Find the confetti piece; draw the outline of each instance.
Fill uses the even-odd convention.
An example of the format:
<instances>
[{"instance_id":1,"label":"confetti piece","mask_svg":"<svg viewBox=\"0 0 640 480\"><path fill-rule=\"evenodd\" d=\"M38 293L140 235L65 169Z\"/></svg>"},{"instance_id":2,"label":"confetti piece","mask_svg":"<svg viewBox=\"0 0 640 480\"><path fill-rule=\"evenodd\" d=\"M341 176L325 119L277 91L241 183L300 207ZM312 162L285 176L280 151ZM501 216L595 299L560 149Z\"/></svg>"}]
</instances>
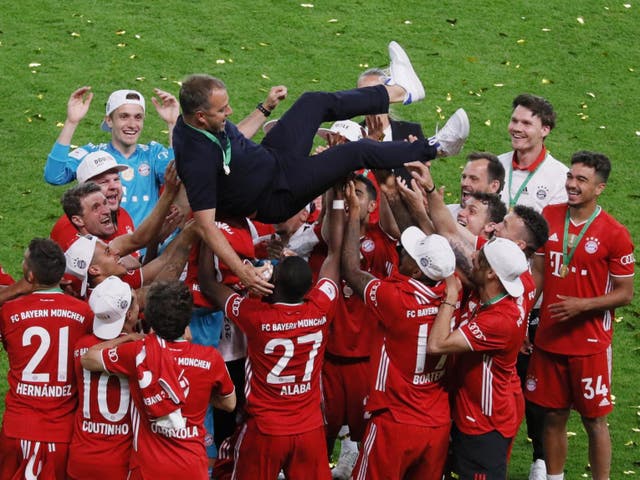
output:
<instances>
[{"instance_id":1,"label":"confetti piece","mask_svg":"<svg viewBox=\"0 0 640 480\"><path fill-rule=\"evenodd\" d=\"M262 46L270 46L270 44L263 42L259 42L259 45Z\"/></svg>"},{"instance_id":2,"label":"confetti piece","mask_svg":"<svg viewBox=\"0 0 640 480\"><path fill-rule=\"evenodd\" d=\"M614 317L614 321L617 323L619 323L623 321L624 317L622 316L617 316L619 317ZM599 127L603 129L607 127L604 126L601 126Z\"/></svg>"},{"instance_id":3,"label":"confetti piece","mask_svg":"<svg viewBox=\"0 0 640 480\"><path fill-rule=\"evenodd\" d=\"M544 32L549 32L552 30L548 28L542 28L541 30Z\"/></svg>"},{"instance_id":4,"label":"confetti piece","mask_svg":"<svg viewBox=\"0 0 640 480\"><path fill-rule=\"evenodd\" d=\"M69 34L73 37L80 37L80 34L76 32L72 32Z\"/></svg>"},{"instance_id":5,"label":"confetti piece","mask_svg":"<svg viewBox=\"0 0 640 480\"><path fill-rule=\"evenodd\" d=\"M496 83L492 85L495 87L502 87L505 85L502 83Z\"/></svg>"},{"instance_id":6,"label":"confetti piece","mask_svg":"<svg viewBox=\"0 0 640 480\"><path fill-rule=\"evenodd\" d=\"M626 442L623 444L626 446L634 446L637 444L632 440L630 440Z\"/></svg>"},{"instance_id":7,"label":"confetti piece","mask_svg":"<svg viewBox=\"0 0 640 480\"><path fill-rule=\"evenodd\" d=\"M640 428L637 428L635 427L631 429L633 432L640 433Z\"/></svg>"},{"instance_id":8,"label":"confetti piece","mask_svg":"<svg viewBox=\"0 0 640 480\"><path fill-rule=\"evenodd\" d=\"M491 125L491 121L492 120L488 119L483 123L488 127L492 126Z\"/></svg>"},{"instance_id":9,"label":"confetti piece","mask_svg":"<svg viewBox=\"0 0 640 480\"><path fill-rule=\"evenodd\" d=\"M520 39L515 42L518 44L523 44L525 43L525 39Z\"/></svg>"},{"instance_id":10,"label":"confetti piece","mask_svg":"<svg viewBox=\"0 0 640 480\"><path fill-rule=\"evenodd\" d=\"M450 102L452 99L452 97L450 93L447 93L446 97L446 101Z\"/></svg>"},{"instance_id":11,"label":"confetti piece","mask_svg":"<svg viewBox=\"0 0 640 480\"><path fill-rule=\"evenodd\" d=\"M359 66L361 68L367 68L370 66L366 63L360 63Z\"/></svg>"},{"instance_id":12,"label":"confetti piece","mask_svg":"<svg viewBox=\"0 0 640 480\"><path fill-rule=\"evenodd\" d=\"M633 72L636 70L634 68L630 67L627 69L631 72Z\"/></svg>"},{"instance_id":13,"label":"confetti piece","mask_svg":"<svg viewBox=\"0 0 640 480\"><path fill-rule=\"evenodd\" d=\"M314 6L313 4L305 3L299 5L302 7L305 8L313 8Z\"/></svg>"},{"instance_id":14,"label":"confetti piece","mask_svg":"<svg viewBox=\"0 0 640 480\"><path fill-rule=\"evenodd\" d=\"M442 113L442 108L440 106L436 106L436 111L438 114Z\"/></svg>"},{"instance_id":15,"label":"confetti piece","mask_svg":"<svg viewBox=\"0 0 640 480\"><path fill-rule=\"evenodd\" d=\"M622 474L629 475L635 475L636 472L632 470L627 470L622 472L624 473Z\"/></svg>"},{"instance_id":16,"label":"confetti piece","mask_svg":"<svg viewBox=\"0 0 640 480\"><path fill-rule=\"evenodd\" d=\"M406 25L409 25L413 23L409 20L405 20L403 23Z\"/></svg>"},{"instance_id":17,"label":"confetti piece","mask_svg":"<svg viewBox=\"0 0 640 480\"><path fill-rule=\"evenodd\" d=\"M134 38L139 39L141 39L141 35L140 34L136 34L135 33Z\"/></svg>"},{"instance_id":18,"label":"confetti piece","mask_svg":"<svg viewBox=\"0 0 640 480\"><path fill-rule=\"evenodd\" d=\"M640 131L637 131L635 132L636 136L640 136Z\"/></svg>"},{"instance_id":19,"label":"confetti piece","mask_svg":"<svg viewBox=\"0 0 640 480\"><path fill-rule=\"evenodd\" d=\"M600 124L599 129L606 129L606 126L605 125L601 125ZM616 320L618 319L614 320L618 323L622 320Z\"/></svg>"},{"instance_id":20,"label":"confetti piece","mask_svg":"<svg viewBox=\"0 0 640 480\"><path fill-rule=\"evenodd\" d=\"M624 8L629 9L631 8L631 4L623 4Z\"/></svg>"},{"instance_id":21,"label":"confetti piece","mask_svg":"<svg viewBox=\"0 0 640 480\"><path fill-rule=\"evenodd\" d=\"M39 63L33 62L29 64L29 68L34 68L39 67L42 65Z\"/></svg>"},{"instance_id":22,"label":"confetti piece","mask_svg":"<svg viewBox=\"0 0 640 480\"><path fill-rule=\"evenodd\" d=\"M261 74L261 76L263 79L267 79L271 78L269 76L265 74Z\"/></svg>"},{"instance_id":23,"label":"confetti piece","mask_svg":"<svg viewBox=\"0 0 640 480\"><path fill-rule=\"evenodd\" d=\"M542 84L545 85L549 84L552 82L549 79L543 78L541 81Z\"/></svg>"},{"instance_id":24,"label":"confetti piece","mask_svg":"<svg viewBox=\"0 0 640 480\"><path fill-rule=\"evenodd\" d=\"M141 81L145 81L146 78L142 76L138 76L140 77L136 77L136 81L143 82Z\"/></svg>"},{"instance_id":25,"label":"confetti piece","mask_svg":"<svg viewBox=\"0 0 640 480\"><path fill-rule=\"evenodd\" d=\"M311 82L314 83L319 83L319 80L317 79L311 79Z\"/></svg>"},{"instance_id":26,"label":"confetti piece","mask_svg":"<svg viewBox=\"0 0 640 480\"><path fill-rule=\"evenodd\" d=\"M578 435L575 432L567 431L567 437L572 437Z\"/></svg>"},{"instance_id":27,"label":"confetti piece","mask_svg":"<svg viewBox=\"0 0 640 480\"><path fill-rule=\"evenodd\" d=\"M578 23L582 24L586 23L584 21L584 18L582 17L577 17L576 19Z\"/></svg>"},{"instance_id":28,"label":"confetti piece","mask_svg":"<svg viewBox=\"0 0 640 480\"><path fill-rule=\"evenodd\" d=\"M126 43L119 43L118 42L117 47L121 48L126 47Z\"/></svg>"},{"instance_id":29,"label":"confetti piece","mask_svg":"<svg viewBox=\"0 0 640 480\"><path fill-rule=\"evenodd\" d=\"M40 93L36 95L36 99L37 97L40 101L41 100L44 98L44 94Z\"/></svg>"},{"instance_id":30,"label":"confetti piece","mask_svg":"<svg viewBox=\"0 0 640 480\"><path fill-rule=\"evenodd\" d=\"M216 62L216 64L224 64L226 63L224 59L217 59Z\"/></svg>"},{"instance_id":31,"label":"confetti piece","mask_svg":"<svg viewBox=\"0 0 640 480\"><path fill-rule=\"evenodd\" d=\"M333 18L334 19L330 19L329 18L328 23L337 23L338 21L337 19Z\"/></svg>"},{"instance_id":32,"label":"confetti piece","mask_svg":"<svg viewBox=\"0 0 640 480\"><path fill-rule=\"evenodd\" d=\"M590 96L592 98L596 98L596 95L594 93L590 92L586 92L586 95Z\"/></svg>"},{"instance_id":33,"label":"confetti piece","mask_svg":"<svg viewBox=\"0 0 640 480\"><path fill-rule=\"evenodd\" d=\"M65 125L64 124L63 122L57 122L56 125L56 127L61 128Z\"/></svg>"},{"instance_id":34,"label":"confetti piece","mask_svg":"<svg viewBox=\"0 0 640 480\"><path fill-rule=\"evenodd\" d=\"M118 35L122 35L126 34L126 30L119 30L118 32L117 30L115 34Z\"/></svg>"}]
</instances>

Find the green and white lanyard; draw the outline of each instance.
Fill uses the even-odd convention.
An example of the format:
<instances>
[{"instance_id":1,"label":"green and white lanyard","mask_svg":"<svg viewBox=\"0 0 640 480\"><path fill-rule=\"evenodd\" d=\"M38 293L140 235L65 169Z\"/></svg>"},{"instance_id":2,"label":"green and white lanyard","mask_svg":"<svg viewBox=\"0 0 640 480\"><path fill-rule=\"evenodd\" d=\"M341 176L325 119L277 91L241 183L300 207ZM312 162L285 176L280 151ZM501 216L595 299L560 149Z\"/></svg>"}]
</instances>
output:
<instances>
[{"instance_id":1,"label":"green and white lanyard","mask_svg":"<svg viewBox=\"0 0 640 480\"><path fill-rule=\"evenodd\" d=\"M560 269L560 277L564 278L568 275L569 269L568 267L577 248L587 229L601 210L601 206L597 206L596 208L587 221L583 226L574 243L568 241L569 237L570 210L568 207L565 218L563 241L563 249L562 253L563 263ZM572 248L571 253L567 253L570 246Z\"/></svg>"},{"instance_id":2,"label":"green and white lanyard","mask_svg":"<svg viewBox=\"0 0 640 480\"><path fill-rule=\"evenodd\" d=\"M546 159L546 154L545 157L534 170L529 173L516 193L515 197L511 197L511 190L513 169L513 165L510 165L509 172L509 184L508 188L509 200L509 208L511 211L517 203L519 198L529 182Z\"/></svg>"},{"instance_id":3,"label":"green and white lanyard","mask_svg":"<svg viewBox=\"0 0 640 480\"><path fill-rule=\"evenodd\" d=\"M486 302L482 303L480 307L482 309L486 308L498 302L507 296L507 293L501 293L493 297Z\"/></svg>"},{"instance_id":4,"label":"green and white lanyard","mask_svg":"<svg viewBox=\"0 0 640 480\"><path fill-rule=\"evenodd\" d=\"M206 130L200 129L189 124L186 124L191 128L203 134L220 148L223 156L223 167L225 175L230 175L231 149L231 141L227 141L226 147L223 147L221 143L217 137L210 132Z\"/></svg>"}]
</instances>

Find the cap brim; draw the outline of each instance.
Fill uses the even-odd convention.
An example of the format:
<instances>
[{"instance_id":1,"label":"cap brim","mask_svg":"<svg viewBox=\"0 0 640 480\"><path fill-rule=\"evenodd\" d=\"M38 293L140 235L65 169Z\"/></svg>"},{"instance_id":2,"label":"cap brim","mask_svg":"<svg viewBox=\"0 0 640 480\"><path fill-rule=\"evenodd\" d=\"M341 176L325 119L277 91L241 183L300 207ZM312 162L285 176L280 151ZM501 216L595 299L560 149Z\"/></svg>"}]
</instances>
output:
<instances>
[{"instance_id":1,"label":"cap brim","mask_svg":"<svg viewBox=\"0 0 640 480\"><path fill-rule=\"evenodd\" d=\"M335 133L329 129L325 128L319 128L316 133L316 135L324 139L324 140L328 140L330 134Z\"/></svg>"},{"instance_id":2,"label":"cap brim","mask_svg":"<svg viewBox=\"0 0 640 480\"><path fill-rule=\"evenodd\" d=\"M519 277L512 281L505 281L501 279L500 280L503 286L509 295L515 298L522 296L524 292L524 286L522 282Z\"/></svg>"},{"instance_id":3,"label":"cap brim","mask_svg":"<svg viewBox=\"0 0 640 480\"><path fill-rule=\"evenodd\" d=\"M122 318L114 322L108 324L101 321L96 316L94 319L93 334L97 337L104 340L108 340L116 338L121 333L123 326L125 322L125 316L122 316Z\"/></svg>"}]
</instances>

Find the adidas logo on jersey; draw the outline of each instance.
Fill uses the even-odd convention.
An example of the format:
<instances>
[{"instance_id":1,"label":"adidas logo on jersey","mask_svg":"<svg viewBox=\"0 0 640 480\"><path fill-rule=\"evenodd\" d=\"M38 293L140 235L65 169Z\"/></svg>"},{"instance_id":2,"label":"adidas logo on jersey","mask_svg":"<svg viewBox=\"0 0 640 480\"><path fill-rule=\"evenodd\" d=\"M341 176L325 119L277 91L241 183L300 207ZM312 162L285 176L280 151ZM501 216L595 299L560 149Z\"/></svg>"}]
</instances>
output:
<instances>
[{"instance_id":1,"label":"adidas logo on jersey","mask_svg":"<svg viewBox=\"0 0 640 480\"><path fill-rule=\"evenodd\" d=\"M599 407L605 407L610 405L610 401L605 397L606 398L603 398L599 404Z\"/></svg>"},{"instance_id":2,"label":"adidas logo on jersey","mask_svg":"<svg viewBox=\"0 0 640 480\"><path fill-rule=\"evenodd\" d=\"M558 238L557 233L553 233L553 235L552 235L547 239L550 241L558 241Z\"/></svg>"}]
</instances>

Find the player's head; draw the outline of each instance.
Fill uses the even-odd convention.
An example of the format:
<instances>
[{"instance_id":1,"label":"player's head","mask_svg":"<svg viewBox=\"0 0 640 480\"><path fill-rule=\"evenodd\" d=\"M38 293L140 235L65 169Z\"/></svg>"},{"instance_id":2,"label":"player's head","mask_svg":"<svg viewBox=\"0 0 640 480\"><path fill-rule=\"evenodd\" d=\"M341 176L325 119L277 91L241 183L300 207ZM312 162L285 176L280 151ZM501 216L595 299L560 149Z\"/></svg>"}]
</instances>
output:
<instances>
[{"instance_id":1,"label":"player's head","mask_svg":"<svg viewBox=\"0 0 640 480\"><path fill-rule=\"evenodd\" d=\"M384 83L388 76L386 72L379 68L370 68L361 73L357 81L357 88L360 88L384 84Z\"/></svg>"},{"instance_id":2,"label":"player's head","mask_svg":"<svg viewBox=\"0 0 640 480\"><path fill-rule=\"evenodd\" d=\"M38 238L33 238L29 244L24 254L23 265L23 270L24 278L31 283L36 283L46 286L52 286L59 283L65 271L66 263L64 254L60 246L50 239Z\"/></svg>"},{"instance_id":3,"label":"player's head","mask_svg":"<svg viewBox=\"0 0 640 480\"><path fill-rule=\"evenodd\" d=\"M520 297L525 289L519 276L528 269L528 263L522 250L511 240L496 237L488 241L481 250L474 252L472 256L472 266L471 279L476 285L485 286L489 284L500 285L503 290L512 297Z\"/></svg>"},{"instance_id":4,"label":"player's head","mask_svg":"<svg viewBox=\"0 0 640 480\"><path fill-rule=\"evenodd\" d=\"M204 74L195 74L188 77L183 81L179 94L179 100L184 119L193 126L213 132L224 131L225 121L233 112L229 104L229 99L225 84L220 79Z\"/></svg>"},{"instance_id":5,"label":"player's head","mask_svg":"<svg viewBox=\"0 0 640 480\"><path fill-rule=\"evenodd\" d=\"M170 281L161 281L153 283L147 293L144 311L145 319L151 326L153 330L157 335L166 340L173 341L183 336L186 329L190 322L193 303L189 288L183 283L177 280Z\"/></svg>"},{"instance_id":6,"label":"player's head","mask_svg":"<svg viewBox=\"0 0 640 480\"><path fill-rule=\"evenodd\" d=\"M369 178L363 175L356 175L354 179L355 192L360 204L360 223L368 223L368 216L376 209L377 203L377 192L373 183Z\"/></svg>"},{"instance_id":7,"label":"player's head","mask_svg":"<svg viewBox=\"0 0 640 480\"><path fill-rule=\"evenodd\" d=\"M277 302L294 303L300 302L311 287L312 283L312 272L310 267L304 259L298 256L290 256L284 258L275 266L271 281L274 285L274 291L272 296L272 300Z\"/></svg>"},{"instance_id":8,"label":"player's head","mask_svg":"<svg viewBox=\"0 0 640 480\"><path fill-rule=\"evenodd\" d=\"M555 126L556 119L556 115L552 105L544 98L527 93L517 96L512 103L513 109L508 128L509 133L511 137L512 147L515 151L535 151L542 148L545 138Z\"/></svg>"},{"instance_id":9,"label":"player's head","mask_svg":"<svg viewBox=\"0 0 640 480\"><path fill-rule=\"evenodd\" d=\"M116 146L128 147L136 145L143 128L145 115L145 101L143 96L138 91L132 90L119 90L112 93L107 101L105 116L102 126L103 130L110 131L112 135L112 143Z\"/></svg>"},{"instance_id":10,"label":"player's head","mask_svg":"<svg viewBox=\"0 0 640 480\"><path fill-rule=\"evenodd\" d=\"M528 259L548 240L548 224L542 215L534 209L530 207L521 205L515 205L512 211L505 215L503 221L496 224L494 228L494 235L497 237L506 238L516 243L523 251Z\"/></svg>"},{"instance_id":11,"label":"player's head","mask_svg":"<svg viewBox=\"0 0 640 480\"><path fill-rule=\"evenodd\" d=\"M468 197L463 208L457 215L457 222L468 229L474 235L481 236L485 236L491 231L494 224L502 221L506 212L506 207L497 194L477 192L473 192Z\"/></svg>"},{"instance_id":12,"label":"player's head","mask_svg":"<svg viewBox=\"0 0 640 480\"><path fill-rule=\"evenodd\" d=\"M568 204L573 207L577 207L595 203L600 194L604 191L611 169L611 163L607 156L601 153L586 151L579 151L572 156L570 169L567 173L567 178L565 183L568 199Z\"/></svg>"},{"instance_id":13,"label":"player's head","mask_svg":"<svg viewBox=\"0 0 640 480\"><path fill-rule=\"evenodd\" d=\"M460 205L464 207L467 198L474 192L491 193L500 193L504 185L505 171L503 166L494 154L487 152L472 152L467 157L467 162L462 172L460 181L461 189Z\"/></svg>"},{"instance_id":14,"label":"player's head","mask_svg":"<svg viewBox=\"0 0 640 480\"><path fill-rule=\"evenodd\" d=\"M426 235L419 227L411 226L403 231L401 237L401 246L399 270L402 274L431 283L439 282L454 273L456 263L455 255L447 239L437 234Z\"/></svg>"},{"instance_id":15,"label":"player's head","mask_svg":"<svg viewBox=\"0 0 640 480\"><path fill-rule=\"evenodd\" d=\"M85 182L69 189L64 193L61 201L63 209L70 221L78 230L81 234L89 234L101 237L108 237L115 233L115 226L111 214L111 210L108 204L107 199L100 186L92 182Z\"/></svg>"},{"instance_id":16,"label":"player's head","mask_svg":"<svg viewBox=\"0 0 640 480\"><path fill-rule=\"evenodd\" d=\"M100 186L109 206L112 211L116 211L119 207L123 195L123 191L119 172L126 170L130 167L122 164L118 164L114 157L106 151L99 150L88 154L84 157L78 166L76 174L79 185L90 181Z\"/></svg>"}]
</instances>

